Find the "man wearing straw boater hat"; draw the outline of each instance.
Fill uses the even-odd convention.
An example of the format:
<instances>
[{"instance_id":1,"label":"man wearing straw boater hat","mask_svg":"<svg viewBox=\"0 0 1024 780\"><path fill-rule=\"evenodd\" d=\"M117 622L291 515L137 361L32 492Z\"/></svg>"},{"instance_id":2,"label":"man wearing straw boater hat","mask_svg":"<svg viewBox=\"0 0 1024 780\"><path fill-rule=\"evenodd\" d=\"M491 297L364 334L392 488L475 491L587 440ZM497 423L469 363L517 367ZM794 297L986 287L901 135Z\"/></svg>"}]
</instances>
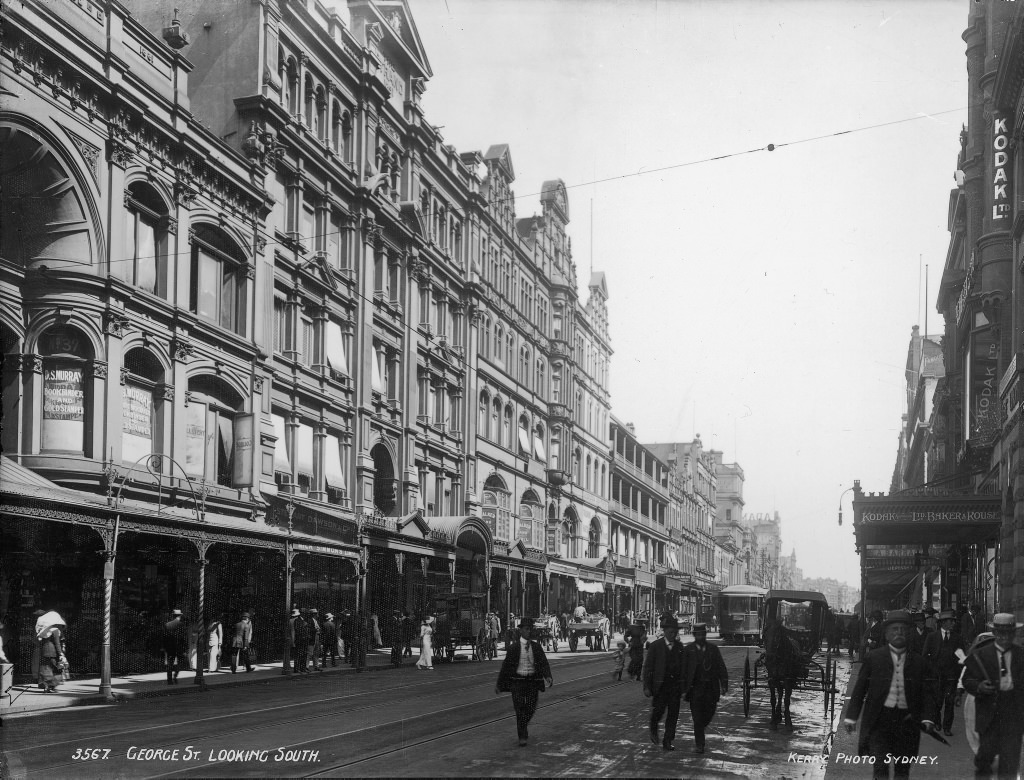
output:
<instances>
[{"instance_id":1,"label":"man wearing straw boater hat","mask_svg":"<svg viewBox=\"0 0 1024 780\"><path fill-rule=\"evenodd\" d=\"M993 758L998 755L998 778L1016 778L1018 770L1024 726L1024 649L1014 644L1015 632L1024 625L1016 621L1012 613L996 613L990 625L995 636L995 642L979 648L968 657L963 681L965 689L975 696L975 723L980 742L975 758L976 777L991 776Z\"/></svg>"},{"instance_id":2,"label":"man wearing straw boater hat","mask_svg":"<svg viewBox=\"0 0 1024 780\"><path fill-rule=\"evenodd\" d=\"M908 611L891 611L881 625L885 644L867 654L861 667L848 707L844 724L851 734L856 728L857 719L861 719L861 732L858 744L858 755L873 755L874 778L888 778L891 764L896 777L908 777L911 763L903 760L918 756L921 730L933 731L936 691L933 670L923 656L909 651L907 638L912 630L912 620Z\"/></svg>"}]
</instances>

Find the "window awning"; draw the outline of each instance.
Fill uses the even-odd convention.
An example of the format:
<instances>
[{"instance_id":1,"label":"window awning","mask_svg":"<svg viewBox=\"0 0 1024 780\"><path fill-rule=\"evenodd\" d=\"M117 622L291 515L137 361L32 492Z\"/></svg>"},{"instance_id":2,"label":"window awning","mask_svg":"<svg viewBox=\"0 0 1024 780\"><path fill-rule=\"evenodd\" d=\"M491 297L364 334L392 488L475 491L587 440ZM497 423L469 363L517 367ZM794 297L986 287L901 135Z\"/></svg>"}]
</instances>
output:
<instances>
[{"instance_id":1,"label":"window awning","mask_svg":"<svg viewBox=\"0 0 1024 780\"><path fill-rule=\"evenodd\" d=\"M325 479L328 486L335 489L345 489L346 485L340 454L340 443L337 436L328 433L325 443L324 472Z\"/></svg>"},{"instance_id":2,"label":"window awning","mask_svg":"<svg viewBox=\"0 0 1024 780\"><path fill-rule=\"evenodd\" d=\"M273 421L274 433L276 440L274 454L274 471L291 474L291 467L287 448L286 435L286 426L285 419L278 415L273 415Z\"/></svg>"},{"instance_id":3,"label":"window awning","mask_svg":"<svg viewBox=\"0 0 1024 780\"><path fill-rule=\"evenodd\" d=\"M577 591L584 593L601 593L605 590L603 584L599 582L585 580L577 578L576 581Z\"/></svg>"},{"instance_id":4,"label":"window awning","mask_svg":"<svg viewBox=\"0 0 1024 780\"><path fill-rule=\"evenodd\" d=\"M297 428L296 454L297 470L311 476L314 472L314 440L312 427L301 423Z\"/></svg>"},{"instance_id":5,"label":"window awning","mask_svg":"<svg viewBox=\"0 0 1024 780\"><path fill-rule=\"evenodd\" d=\"M538 459L544 462L546 459L543 442L542 442L541 438L535 435L533 440L534 442L534 450L536 455Z\"/></svg>"},{"instance_id":6,"label":"window awning","mask_svg":"<svg viewBox=\"0 0 1024 780\"><path fill-rule=\"evenodd\" d=\"M531 451L529 435L528 431L524 427L519 427L519 440L521 451L528 454Z\"/></svg>"},{"instance_id":7,"label":"window awning","mask_svg":"<svg viewBox=\"0 0 1024 780\"><path fill-rule=\"evenodd\" d=\"M347 374L348 370L344 347L344 340L340 325L335 322L331 321L327 323L326 344L326 355L328 363L331 369L338 372Z\"/></svg>"}]
</instances>

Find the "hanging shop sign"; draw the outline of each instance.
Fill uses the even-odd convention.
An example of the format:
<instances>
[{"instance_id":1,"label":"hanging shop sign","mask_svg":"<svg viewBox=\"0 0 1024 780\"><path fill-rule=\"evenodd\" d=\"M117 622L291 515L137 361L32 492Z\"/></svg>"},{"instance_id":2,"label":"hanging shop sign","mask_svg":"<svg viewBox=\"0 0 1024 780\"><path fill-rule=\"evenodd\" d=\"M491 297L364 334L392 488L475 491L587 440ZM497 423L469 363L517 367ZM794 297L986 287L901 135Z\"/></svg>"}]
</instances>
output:
<instances>
[{"instance_id":1,"label":"hanging shop sign","mask_svg":"<svg viewBox=\"0 0 1024 780\"><path fill-rule=\"evenodd\" d=\"M237 488L252 487L254 483L254 415L250 413L236 415L233 434L234 438L233 455L233 487Z\"/></svg>"},{"instance_id":2,"label":"hanging shop sign","mask_svg":"<svg viewBox=\"0 0 1024 780\"><path fill-rule=\"evenodd\" d=\"M999 400L997 394L998 374L998 354L999 348L995 330L991 327L972 333L972 341L970 372L970 423L969 437L985 439L994 437L999 432Z\"/></svg>"},{"instance_id":3,"label":"hanging shop sign","mask_svg":"<svg viewBox=\"0 0 1024 780\"><path fill-rule=\"evenodd\" d=\"M1009 145L1008 117L995 115L993 119L992 154L992 168L993 172L992 187L992 221L1009 220L1012 210L1009 191L1009 158L1007 150Z\"/></svg>"},{"instance_id":4,"label":"hanging shop sign","mask_svg":"<svg viewBox=\"0 0 1024 780\"><path fill-rule=\"evenodd\" d=\"M954 510L940 510L915 511L908 510L898 511L866 511L861 515L860 524L896 524L901 523L924 524L945 524L1000 521L1000 510Z\"/></svg>"}]
</instances>

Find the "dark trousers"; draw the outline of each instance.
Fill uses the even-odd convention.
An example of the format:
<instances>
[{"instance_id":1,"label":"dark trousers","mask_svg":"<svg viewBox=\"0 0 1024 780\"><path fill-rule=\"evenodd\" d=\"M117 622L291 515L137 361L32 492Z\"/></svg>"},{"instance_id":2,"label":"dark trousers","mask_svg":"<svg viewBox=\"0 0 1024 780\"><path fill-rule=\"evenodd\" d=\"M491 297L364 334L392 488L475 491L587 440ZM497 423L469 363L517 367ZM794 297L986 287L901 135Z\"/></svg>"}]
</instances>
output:
<instances>
[{"instance_id":1,"label":"dark trousers","mask_svg":"<svg viewBox=\"0 0 1024 780\"><path fill-rule=\"evenodd\" d=\"M247 671L252 671L253 668L248 648L231 648L230 665L232 673L236 672L238 666L243 665Z\"/></svg>"},{"instance_id":2,"label":"dark trousers","mask_svg":"<svg viewBox=\"0 0 1024 780\"><path fill-rule=\"evenodd\" d=\"M322 645L322 666L326 667L328 659L330 660L332 666L337 666L337 642L336 641L328 641Z\"/></svg>"},{"instance_id":3,"label":"dark trousers","mask_svg":"<svg viewBox=\"0 0 1024 780\"><path fill-rule=\"evenodd\" d=\"M1013 694L995 693L998 698L996 714L987 730L979 735L979 748L975 758L976 777L986 777L991 775L991 765L997 753L999 757L997 773L998 778L1016 778L1018 770L1024 726L1011 708L1000 706L1003 697L1009 698Z\"/></svg>"},{"instance_id":4,"label":"dark trousers","mask_svg":"<svg viewBox=\"0 0 1024 780\"><path fill-rule=\"evenodd\" d=\"M690 701L690 710L693 723L695 742L696 747L703 748L705 744L705 730L712 720L717 708L717 702L709 695L693 694Z\"/></svg>"},{"instance_id":5,"label":"dark trousers","mask_svg":"<svg viewBox=\"0 0 1024 780\"><path fill-rule=\"evenodd\" d=\"M957 683L957 676L948 677L940 675L938 696L937 698L935 723L945 730L951 730L954 718Z\"/></svg>"},{"instance_id":6,"label":"dark trousers","mask_svg":"<svg viewBox=\"0 0 1024 780\"><path fill-rule=\"evenodd\" d=\"M891 757L917 757L920 738L920 732L917 724L908 721L909 710L884 707L868 734L868 751L875 758L873 777L877 779L889 778L889 767L893 765L894 777L908 777L910 770L910 763L894 763Z\"/></svg>"},{"instance_id":7,"label":"dark trousers","mask_svg":"<svg viewBox=\"0 0 1024 780\"><path fill-rule=\"evenodd\" d=\"M396 666L401 665L403 648L400 640L397 639L393 641L391 649L391 663Z\"/></svg>"},{"instance_id":8,"label":"dark trousers","mask_svg":"<svg viewBox=\"0 0 1024 780\"><path fill-rule=\"evenodd\" d=\"M516 717L518 735L520 739L526 739L528 735L528 725L537 708L539 693L536 682L530 680L514 680L510 682L512 701Z\"/></svg>"},{"instance_id":9,"label":"dark trousers","mask_svg":"<svg viewBox=\"0 0 1024 780\"><path fill-rule=\"evenodd\" d=\"M165 664L168 684L176 680L181 669L186 666L186 660L184 651L173 651L165 650Z\"/></svg>"},{"instance_id":10,"label":"dark trousers","mask_svg":"<svg viewBox=\"0 0 1024 780\"><path fill-rule=\"evenodd\" d=\"M681 700L681 681L670 682L666 681L653 696L650 720L650 728L652 733L656 733L661 720L667 709L667 716L665 722L665 731L663 737L663 743L671 743L675 737Z\"/></svg>"}]
</instances>

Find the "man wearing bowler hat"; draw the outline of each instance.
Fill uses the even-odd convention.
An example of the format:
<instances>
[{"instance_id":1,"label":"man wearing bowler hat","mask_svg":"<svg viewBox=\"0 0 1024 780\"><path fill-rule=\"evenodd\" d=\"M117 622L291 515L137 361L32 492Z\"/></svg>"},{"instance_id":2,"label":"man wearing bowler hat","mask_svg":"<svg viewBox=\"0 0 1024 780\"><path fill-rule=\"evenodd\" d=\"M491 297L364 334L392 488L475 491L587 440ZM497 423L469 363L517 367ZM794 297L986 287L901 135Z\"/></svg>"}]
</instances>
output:
<instances>
[{"instance_id":1,"label":"man wearing bowler hat","mask_svg":"<svg viewBox=\"0 0 1024 780\"><path fill-rule=\"evenodd\" d=\"M653 744L659 744L659 729L661 719L667 712L664 737L661 743L664 750L674 750L673 742L679 713L683 679L683 645L678 640L679 624L673 615L665 615L661 622L663 636L649 644L641 673L644 695L652 700L650 719L650 736Z\"/></svg>"},{"instance_id":2,"label":"man wearing bowler hat","mask_svg":"<svg viewBox=\"0 0 1024 780\"><path fill-rule=\"evenodd\" d=\"M961 671L960 660L965 650L963 639L955 630L957 621L955 612L951 610L939 612L939 630L931 633L924 639L923 654L931 664L938 676L938 685L935 715L935 724L941 724L944 734L948 736L952 735L957 685Z\"/></svg>"},{"instance_id":3,"label":"man wearing bowler hat","mask_svg":"<svg viewBox=\"0 0 1024 780\"><path fill-rule=\"evenodd\" d=\"M874 778L889 778L889 767L893 766L896 777L908 777L911 763L900 760L918 756L921 730L934 731L935 691L934 672L929 662L921 655L909 652L907 638L913 626L909 612L897 610L891 612L881 625L885 644L867 654L861 667L848 707L844 723L850 734L856 729L857 719L861 719L861 732L858 744L858 754L874 756Z\"/></svg>"},{"instance_id":4,"label":"man wearing bowler hat","mask_svg":"<svg viewBox=\"0 0 1024 780\"><path fill-rule=\"evenodd\" d=\"M968 657L963 682L965 689L975 696L975 726L980 739L975 759L976 777L991 776L993 758L998 754L998 778L1013 778L1017 777L1024 726L1024 649L1013 643L1016 633L1024 624L1016 621L1012 613L996 613L990 625L995 636L995 642L979 647Z\"/></svg>"},{"instance_id":5,"label":"man wearing bowler hat","mask_svg":"<svg viewBox=\"0 0 1024 780\"><path fill-rule=\"evenodd\" d=\"M532 638L534 623L533 618L524 617L520 622L517 640L510 643L500 670L495 693L511 692L513 705L516 716L519 744L526 747L528 740L528 725L534 714L537 707L539 693L553 685L551 670L545 654L539 643Z\"/></svg>"},{"instance_id":6,"label":"man wearing bowler hat","mask_svg":"<svg viewBox=\"0 0 1024 780\"><path fill-rule=\"evenodd\" d=\"M684 651L683 670L683 686L686 700L689 704L693 725L695 741L695 752L702 755L705 751L705 731L714 716L720 696L726 693L728 688L728 675L724 661L718 646L707 643L707 627L705 623L695 623L692 629L695 642L686 646Z\"/></svg>"}]
</instances>

